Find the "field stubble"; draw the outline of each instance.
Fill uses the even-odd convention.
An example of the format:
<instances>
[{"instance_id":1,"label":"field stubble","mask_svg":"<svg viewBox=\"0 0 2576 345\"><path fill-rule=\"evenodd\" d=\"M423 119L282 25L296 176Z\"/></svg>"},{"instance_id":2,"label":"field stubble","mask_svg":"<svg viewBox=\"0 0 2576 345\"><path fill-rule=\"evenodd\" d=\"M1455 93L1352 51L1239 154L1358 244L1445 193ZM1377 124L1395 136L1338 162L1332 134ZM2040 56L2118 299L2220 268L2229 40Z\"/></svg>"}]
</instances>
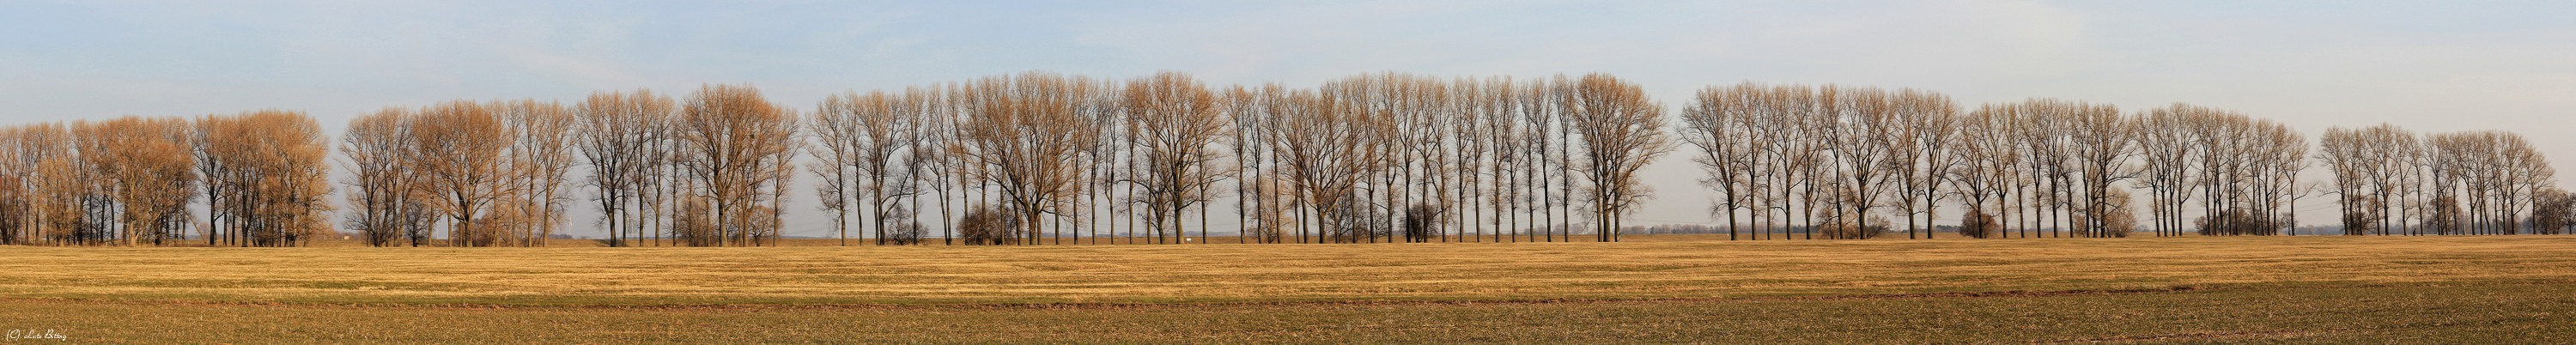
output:
<instances>
[{"instance_id":1,"label":"field stubble","mask_svg":"<svg viewBox=\"0 0 2576 345\"><path fill-rule=\"evenodd\" d=\"M2576 281L2576 237L2364 237L1858 241L1667 242L1512 244L1244 245L921 247L611 248L111 248L0 247L0 294L16 298L420 304L572 305L1279 302L1420 300L1465 301L1670 299L1988 291L2047 291L2318 284L2471 281Z\"/></svg>"},{"instance_id":2,"label":"field stubble","mask_svg":"<svg viewBox=\"0 0 2576 345\"><path fill-rule=\"evenodd\" d=\"M14 307L0 313L8 327L55 326L87 331L92 340L131 341L514 342L554 340L600 342L816 341L1045 342L1263 341L1268 342L1430 341L1570 342L1596 338L1646 341L1881 342L2115 341L2119 342L2496 340L2567 341L2569 310L2576 310L2576 236L2344 237L1801 241L1644 241L1621 243L1478 244L671 248L0 248L0 293ZM275 337L301 329L371 330L315 338Z\"/></svg>"}]
</instances>

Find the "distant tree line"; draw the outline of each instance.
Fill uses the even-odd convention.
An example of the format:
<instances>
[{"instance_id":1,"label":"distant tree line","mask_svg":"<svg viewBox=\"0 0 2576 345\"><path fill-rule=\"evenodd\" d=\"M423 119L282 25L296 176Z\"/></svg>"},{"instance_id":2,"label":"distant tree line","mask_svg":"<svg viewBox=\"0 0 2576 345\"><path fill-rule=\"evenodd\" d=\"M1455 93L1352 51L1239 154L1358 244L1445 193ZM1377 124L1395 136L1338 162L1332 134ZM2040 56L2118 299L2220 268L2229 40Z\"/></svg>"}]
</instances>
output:
<instances>
[{"instance_id":1,"label":"distant tree line","mask_svg":"<svg viewBox=\"0 0 2576 345\"><path fill-rule=\"evenodd\" d=\"M943 84L831 95L807 112L774 103L748 85L709 85L679 97L646 90L599 92L573 104L531 100L450 102L379 110L353 119L337 143L338 158L326 163L333 144L304 113L270 110L189 119L138 117L0 128L0 243L76 245L176 245L184 237L210 245L291 246L344 229L375 246L541 246L561 230L572 206L597 210L611 246L762 246L783 239L791 190L811 190L840 243L997 245L1208 242L1215 214L1234 216L1236 242L1258 243L1617 241L1624 232L1726 233L1729 239L1866 239L1904 231L1907 238L1932 238L1936 229L1968 237L2093 237L2287 234L2303 198L2335 196L2348 234L2556 234L2576 224L2576 196L2558 189L2546 160L2518 135L2491 131L2420 136L2392 126L2328 130L2316 151L2289 126L2219 109L2180 104L2127 111L2106 104L2048 99L1964 107L1929 90L1744 83L1703 88L1671 114L1637 85L1608 75L1444 78L1396 73L1351 76L1306 89L1274 84L1212 87L1176 71L1122 81L1033 71ZM1677 149L1699 168L1714 225L1639 227L1625 221L1652 192L1639 170ZM2330 183L2301 180L2310 158L2333 173Z\"/></svg>"}]
</instances>

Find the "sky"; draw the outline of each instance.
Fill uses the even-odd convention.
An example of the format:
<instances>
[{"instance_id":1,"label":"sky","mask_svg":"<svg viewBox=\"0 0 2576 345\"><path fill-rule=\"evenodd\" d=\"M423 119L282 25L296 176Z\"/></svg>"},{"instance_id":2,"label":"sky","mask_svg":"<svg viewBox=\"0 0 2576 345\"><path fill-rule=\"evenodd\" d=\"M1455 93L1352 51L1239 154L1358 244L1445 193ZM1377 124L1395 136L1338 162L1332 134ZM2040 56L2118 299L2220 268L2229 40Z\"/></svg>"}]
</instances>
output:
<instances>
[{"instance_id":1,"label":"sky","mask_svg":"<svg viewBox=\"0 0 2576 345\"><path fill-rule=\"evenodd\" d=\"M272 108L305 111L335 129L356 115L390 106L414 107L452 99L576 100L592 92L644 88L681 93L707 83L749 83L780 103L806 110L829 94L932 84L1033 69L1121 79L1167 70L1192 73L1212 85L1279 83L1305 88L1346 75L1391 71L1440 76L1541 76L1606 72L1636 82L1676 111L1699 88L1745 82L1861 85L1941 91L1968 105L2044 97L2110 103L2137 110L2179 102L2229 109L2290 124L2312 137L2330 127L2391 123L2421 132L2508 130L2525 134L2563 171L2576 176L2576 114L2576 19L2576 1L1935 1L1559 2L1494 1L1066 2L366 1L250 2L0 1L0 124L143 116L193 116ZM1647 168L1656 199L1630 219L1632 224L1707 222L1709 198L1689 163L1676 157ZM817 236L824 231L808 192L796 205L789 235ZM2333 204L2320 198L2300 203L2305 224L2333 223ZM596 235L585 220L571 233Z\"/></svg>"}]
</instances>

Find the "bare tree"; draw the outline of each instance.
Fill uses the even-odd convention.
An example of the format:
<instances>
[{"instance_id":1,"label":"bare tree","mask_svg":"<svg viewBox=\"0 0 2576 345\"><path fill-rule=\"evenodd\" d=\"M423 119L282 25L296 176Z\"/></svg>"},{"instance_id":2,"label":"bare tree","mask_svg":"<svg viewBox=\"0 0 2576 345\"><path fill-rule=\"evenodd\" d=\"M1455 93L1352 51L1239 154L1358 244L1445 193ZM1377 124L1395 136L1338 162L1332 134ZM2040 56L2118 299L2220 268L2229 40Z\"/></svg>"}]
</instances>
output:
<instances>
[{"instance_id":1,"label":"bare tree","mask_svg":"<svg viewBox=\"0 0 2576 345\"><path fill-rule=\"evenodd\" d=\"M418 111L420 117L413 125L410 146L422 153L410 168L419 173L419 189L437 202L430 205L449 219L448 238L452 246L490 246L500 239L490 229L477 229L477 225L489 224L483 218L496 202L517 192L516 185L506 182L512 177L506 169L507 151L517 137L509 133L500 116L486 106L466 101L457 101L426 107Z\"/></svg>"},{"instance_id":2,"label":"bare tree","mask_svg":"<svg viewBox=\"0 0 2576 345\"><path fill-rule=\"evenodd\" d=\"M274 110L260 110L225 116L209 116L198 120L197 150L202 151L199 162L200 170L217 172L204 176L206 183L223 185L209 190L220 191L225 202L212 204L209 211L220 216L234 244L242 246L296 246L330 230L329 219L324 213L333 209L326 200L329 190L326 157L329 147L318 124L301 112Z\"/></svg>"},{"instance_id":3,"label":"bare tree","mask_svg":"<svg viewBox=\"0 0 2576 345\"><path fill-rule=\"evenodd\" d=\"M1025 235L1023 243L1032 244L1041 231L1041 214L1064 214L1084 186L1082 177L1086 161L1084 153L1099 136L1095 123L1079 103L1096 95L1102 87L1090 79L1037 72L1032 72L1006 77L989 77L970 84L958 97L969 117L959 125L959 137L952 149L963 162L971 176L998 189L998 195L1011 219Z\"/></svg>"},{"instance_id":4,"label":"bare tree","mask_svg":"<svg viewBox=\"0 0 2576 345\"><path fill-rule=\"evenodd\" d=\"M907 129L912 142L906 162L901 168L902 176L908 176L905 196L910 204L907 212L901 212L909 226L898 226L895 231L899 237L909 237L908 244L923 244L921 237L928 235L924 222L919 220L930 206L942 208L941 224L944 234L955 224L944 214L950 212L945 202L945 192L940 192L939 205L922 205L923 197L946 186L951 176L945 173L950 165L946 150L951 117L944 92L938 88L907 88L906 102L914 109L912 125Z\"/></svg>"},{"instance_id":5,"label":"bare tree","mask_svg":"<svg viewBox=\"0 0 2576 345\"><path fill-rule=\"evenodd\" d=\"M1274 114L1274 152L1278 153L1281 173L1289 180L1314 222L1318 239L1347 243L1363 240L1369 225L1359 223L1365 219L1365 195L1359 193L1359 185L1385 168L1384 146L1374 143L1385 138L1390 121L1341 100L1309 91L1291 91Z\"/></svg>"},{"instance_id":6,"label":"bare tree","mask_svg":"<svg viewBox=\"0 0 2576 345\"><path fill-rule=\"evenodd\" d=\"M48 124L33 124L0 128L0 244L39 244L49 237L44 232L44 208L38 207L38 202L44 200L48 193L40 188L44 177L38 174L45 160L54 155L51 134L61 131L59 126Z\"/></svg>"},{"instance_id":7,"label":"bare tree","mask_svg":"<svg viewBox=\"0 0 2576 345\"><path fill-rule=\"evenodd\" d=\"M2531 215L2527 213L2533 205L2540 203L2537 196L2540 192L2554 187L2554 170L2543 155L2521 135L2509 132L2500 132L2492 139L2497 141L2496 166L2501 167L2503 177L2498 186L2501 205L2495 218L2503 221L2501 227L2504 234L2524 234L2528 225L2520 220Z\"/></svg>"},{"instance_id":8,"label":"bare tree","mask_svg":"<svg viewBox=\"0 0 2576 345\"><path fill-rule=\"evenodd\" d=\"M2205 235L2274 235L2289 225L2282 215L2288 211L2287 204L2296 194L2298 172L2304 168L2307 148L2303 137L2285 125L2229 113L2201 115L2187 123L2203 153L2199 159L2199 184L2202 191L2203 208L2200 232Z\"/></svg>"},{"instance_id":9,"label":"bare tree","mask_svg":"<svg viewBox=\"0 0 2576 345\"><path fill-rule=\"evenodd\" d=\"M661 161L652 149L668 137L664 131L675 106L672 98L655 94L648 90L638 90L631 92L595 92L574 109L579 119L576 142L592 171L589 183L594 189L595 206L603 215L611 246L632 246L631 239L642 238L644 229L640 213L655 207L644 196L652 186L645 176L654 173Z\"/></svg>"},{"instance_id":10,"label":"bare tree","mask_svg":"<svg viewBox=\"0 0 2576 345\"><path fill-rule=\"evenodd\" d=\"M195 163L189 149L193 130L183 118L146 118L129 116L103 122L74 124L76 135L80 137L82 155L92 157L84 160L93 175L102 178L96 181L112 211L102 214L104 223L118 229L112 234L124 245L135 245L147 240L156 245L169 244L173 237L181 236L191 222L187 209L192 200L197 176L193 170Z\"/></svg>"},{"instance_id":11,"label":"bare tree","mask_svg":"<svg viewBox=\"0 0 2576 345\"><path fill-rule=\"evenodd\" d=\"M673 133L679 142L678 160L685 177L684 197L703 200L710 217L702 223L708 226L680 236L689 244L699 246L753 246L766 244L776 236L777 195L784 188L786 172L793 171L789 160L796 148L797 116L795 111L771 103L756 89L747 86L707 85L684 99Z\"/></svg>"},{"instance_id":12,"label":"bare tree","mask_svg":"<svg viewBox=\"0 0 2576 345\"><path fill-rule=\"evenodd\" d=\"M90 169L84 169L86 157L79 155L77 140L71 126L48 123L29 127L22 142L27 155L34 160L30 189L34 196L29 202L34 206L35 232L41 242L59 245L82 245L101 244L104 240L103 222L93 212L100 196L97 187L99 179Z\"/></svg>"},{"instance_id":13,"label":"bare tree","mask_svg":"<svg viewBox=\"0 0 2576 345\"><path fill-rule=\"evenodd\" d=\"M1554 186L1566 175L1551 165L1564 163L1551 155L1550 148L1562 145L1553 134L1558 128L1564 107L1562 83L1553 83L1549 80L1533 80L1513 85L1515 89L1504 99L1514 103L1511 109L1520 126L1507 149L1516 151L1518 166L1510 168L1520 176L1513 176L1513 189L1528 189L1512 194L1518 198L1517 203L1526 209L1529 222L1527 226L1516 225L1502 229L1495 240L1499 242L1506 240L1517 241L1522 235L1534 235L1543 231L1551 234L1562 223L1553 210L1563 198Z\"/></svg>"},{"instance_id":14,"label":"bare tree","mask_svg":"<svg viewBox=\"0 0 2576 345\"><path fill-rule=\"evenodd\" d=\"M1932 238L1933 219L1939 202L1947 196L1942 191L1951 170L1962 162L1952 151L1957 149L1961 119L1958 106L1947 95L1923 90L1906 89L1896 92L1891 100L1896 124L1895 156L1891 166L1898 174L1896 187L1901 199L1897 206L1908 214L1908 238L1914 238L1917 229L1923 229L1922 238ZM1914 214L1921 214L1921 223L1915 223Z\"/></svg>"},{"instance_id":15,"label":"bare tree","mask_svg":"<svg viewBox=\"0 0 2576 345\"><path fill-rule=\"evenodd\" d=\"M1738 218L1739 211L1749 208L1760 193L1753 188L1760 160L1756 147L1760 145L1752 119L1759 115L1758 105L1767 89L1761 85L1747 83L1724 87L1709 87L1698 92L1691 103L1684 108L1680 117L1678 136L1697 149L1692 159L1706 174L1701 183L1718 191L1718 199L1712 213L1724 214L1729 240L1738 240L1741 223Z\"/></svg>"},{"instance_id":16,"label":"bare tree","mask_svg":"<svg viewBox=\"0 0 2576 345\"><path fill-rule=\"evenodd\" d=\"M965 208L962 201L950 198L952 191L959 195L965 193L963 183L970 179L961 177L962 165L952 150L958 137L958 109L953 92L947 87L925 88L924 93L936 93L937 97L931 103L924 117L926 121L916 128L919 141L915 146L915 158L916 174L935 196L940 213L943 244L953 245L960 225L955 213ZM951 189L952 185L960 188Z\"/></svg>"},{"instance_id":17,"label":"bare tree","mask_svg":"<svg viewBox=\"0 0 2576 345\"><path fill-rule=\"evenodd\" d=\"M2149 201L2150 220L2155 236L2180 236L2185 226L2181 212L2190 198L2193 174L2191 158L2205 150L2202 146L2195 145L2194 132L2189 130L2190 122L2220 111L2181 104L2174 104L2167 107L2146 110L2139 118L2136 141L2141 163L2138 184L2149 190Z\"/></svg>"},{"instance_id":18,"label":"bare tree","mask_svg":"<svg viewBox=\"0 0 2576 345\"><path fill-rule=\"evenodd\" d=\"M1820 121L1815 120L1822 113L1814 88L1800 85L1770 86L1752 107L1754 115L1748 118L1754 139L1757 159L1752 188L1761 192L1755 200L1757 224L1766 228L1762 233L1762 238L1794 238L1794 231L1805 231L1791 225L1802 212L1812 214L1813 203L1806 203L1803 210L1797 194L1801 187L1813 185L1814 166L1821 161L1822 143L1816 140Z\"/></svg>"},{"instance_id":19,"label":"bare tree","mask_svg":"<svg viewBox=\"0 0 2576 345\"><path fill-rule=\"evenodd\" d=\"M2320 138L2320 150L2316 157L2333 175L2334 192L2337 196L2345 235L2364 235L2378 229L2385 214L2378 212L2386 208L2385 199L2379 199L2380 193L2368 190L2374 169L2380 167L2373 158L2380 153L2372 150L2370 139L2359 131L2338 127L2328 129Z\"/></svg>"},{"instance_id":20,"label":"bare tree","mask_svg":"<svg viewBox=\"0 0 2576 345\"><path fill-rule=\"evenodd\" d=\"M1220 158L1213 147L1225 134L1227 122L1222 116L1224 107L1215 94L1187 74L1165 71L1154 76L1130 81L1124 89L1122 101L1127 138L1143 163L1143 174L1127 180L1143 191L1140 203L1150 210L1146 215L1157 242L1180 243L1184 235L1182 222L1185 211L1210 199L1214 187L1226 174L1213 164ZM1203 226L1200 230L1203 242L1207 231Z\"/></svg>"},{"instance_id":21,"label":"bare tree","mask_svg":"<svg viewBox=\"0 0 2576 345\"><path fill-rule=\"evenodd\" d=\"M1663 108L1646 97L1642 87L1604 74L1592 74L1582 78L1576 88L1566 114L1570 130L1581 138L1584 150L1579 166L1590 189L1586 196L1592 204L1593 218L1598 221L1595 232L1598 241L1617 241L1623 217L1652 192L1642 182L1636 172L1673 147L1664 128Z\"/></svg>"},{"instance_id":22,"label":"bare tree","mask_svg":"<svg viewBox=\"0 0 2576 345\"><path fill-rule=\"evenodd\" d=\"M2115 107L2105 104L2080 103L2072 107L2073 112L2062 117L2068 125L2067 138L2073 160L2082 176L2084 203L2081 209L2085 216L2074 230L2085 237L2124 237L2134 225L2134 212L2128 209L2131 196L2124 191L2114 189L2113 183L2133 177L2128 162L2133 152L2138 123L2124 118ZM2115 225L2122 228L2111 229Z\"/></svg>"},{"instance_id":23,"label":"bare tree","mask_svg":"<svg viewBox=\"0 0 2576 345\"><path fill-rule=\"evenodd\" d=\"M1268 106L1264 103L1277 99L1266 95L1278 89L1274 86L1257 89L1237 85L1225 90L1223 96L1225 117L1232 121L1227 143L1234 159L1234 167L1231 171L1235 185L1238 243L1276 243L1280 238L1278 217L1269 211L1274 198L1262 174L1267 169L1264 150L1269 144L1262 130L1270 116L1264 111Z\"/></svg>"},{"instance_id":24,"label":"bare tree","mask_svg":"<svg viewBox=\"0 0 2576 345\"><path fill-rule=\"evenodd\" d=\"M2406 227L2410 232L2419 231L2420 227L2406 225L2409 220L2410 209L2415 209L2420 202L2414 194L2421 189L2418 183L2420 172L2416 167L2421 158L2422 145L2415 133L2390 125L2382 125L2360 130L2365 139L2360 142L2374 154L2360 156L2366 158L2364 172L2379 214L2375 217L2380 223L2372 228L2378 230L2384 235L2395 234L2391 231L2397 227ZM2392 220L2388 213L2396 213L2397 217Z\"/></svg>"},{"instance_id":25,"label":"bare tree","mask_svg":"<svg viewBox=\"0 0 2576 345\"><path fill-rule=\"evenodd\" d=\"M885 244L888 226L908 218L895 201L921 192L911 174L912 167L920 164L917 157L908 156L920 141L918 127L927 122L926 107L933 102L926 92L915 90L899 94L872 92L866 94L846 93L828 98L821 104L808 126L822 144L809 151L819 162L809 168L824 178L819 189L825 209L834 212L834 225L839 228L843 246L848 243L848 215L855 207L862 219L872 219L873 231L879 245Z\"/></svg>"},{"instance_id":26,"label":"bare tree","mask_svg":"<svg viewBox=\"0 0 2576 345\"><path fill-rule=\"evenodd\" d=\"M2074 198L2070 185L2074 173L2068 139L2072 124L2065 117L2076 112L2077 103L2051 99L2034 99L2013 105L2018 118L2015 132L2020 140L2021 161L2029 174L2030 192L2024 195L2032 204L2029 228L2050 237L2060 237L2073 228L2068 212Z\"/></svg>"},{"instance_id":27,"label":"bare tree","mask_svg":"<svg viewBox=\"0 0 2576 345\"><path fill-rule=\"evenodd\" d=\"M2576 227L2576 194L2572 194L2565 190L2552 187L2539 190L2534 194L2531 220L2532 234L2551 235L2566 234L2572 227Z\"/></svg>"},{"instance_id":28,"label":"bare tree","mask_svg":"<svg viewBox=\"0 0 2576 345\"><path fill-rule=\"evenodd\" d=\"M2432 151L2437 166L2435 175L2438 204L2465 204L2466 212L2453 212L2458 215L2450 222L2465 227L2466 234L2505 235L2522 233L2524 213L2538 191L2554 187L2554 171L2540 154L2519 134L2495 131L2435 134L2431 137ZM2444 208L2458 209L2456 205L2435 205Z\"/></svg>"},{"instance_id":29,"label":"bare tree","mask_svg":"<svg viewBox=\"0 0 2576 345\"><path fill-rule=\"evenodd\" d=\"M578 164L574 156L575 146L573 132L579 124L573 110L558 103L519 100L500 103L498 108L513 133L517 135L510 149L510 173L517 175L511 179L519 185L514 203L524 219L515 239L519 246L542 246L555 234L564 210L563 204L570 199L562 190L572 167Z\"/></svg>"},{"instance_id":30,"label":"bare tree","mask_svg":"<svg viewBox=\"0 0 2576 345\"><path fill-rule=\"evenodd\" d=\"M2253 172L2257 179L2256 193L2259 197L2257 207L2262 217L2273 222L2264 228L2264 233L2281 233L2285 230L2294 230L2296 226L2295 201L2306 194L2300 189L2303 184L2299 175L2307 166L2310 146L2303 135L2286 125L2263 121L2259 127L2256 144L2258 156Z\"/></svg>"},{"instance_id":31,"label":"bare tree","mask_svg":"<svg viewBox=\"0 0 2576 345\"><path fill-rule=\"evenodd\" d=\"M1830 173L1842 191L1835 193L1837 202L1850 208L1830 210L1828 215L1849 216L1854 229L1867 229L1872 226L1868 222L1885 191L1884 186L1903 168L1895 160L1906 157L1897 149L1911 144L1901 144L1903 130L1897 128L1896 108L1891 95L1880 89L1827 86L1829 119L1822 122L1827 127L1821 140L1829 151ZM1875 231L1847 232L1847 234L1874 236Z\"/></svg>"},{"instance_id":32,"label":"bare tree","mask_svg":"<svg viewBox=\"0 0 2576 345\"><path fill-rule=\"evenodd\" d=\"M1519 85L1510 79L1500 77L1487 80L1476 97L1483 106L1478 116L1485 118L1487 132L1480 133L1483 149L1488 150L1493 158L1489 163L1488 174L1493 182L1484 201L1492 208L1493 229L1475 235L1476 242L1488 241L1487 235L1491 235L1493 241L1500 241L1502 234L1520 229L1523 206L1528 204L1523 196L1531 193L1521 185L1531 180L1523 173L1532 170L1524 161L1536 158L1521 143L1530 131L1518 120L1523 107L1533 106L1520 101Z\"/></svg>"},{"instance_id":33,"label":"bare tree","mask_svg":"<svg viewBox=\"0 0 2576 345\"><path fill-rule=\"evenodd\" d=\"M428 245L430 224L422 221L429 205L422 200L427 194L417 192L420 175L414 163L426 158L412 144L416 115L411 109L393 107L355 118L343 134L341 149L343 168L351 174L344 184L349 187L348 203L357 213L349 215L348 226L359 231L370 246Z\"/></svg>"},{"instance_id":34,"label":"bare tree","mask_svg":"<svg viewBox=\"0 0 2576 345\"><path fill-rule=\"evenodd\" d=\"M2013 193L2021 184L2019 144L2015 133L2018 115L2009 107L1986 105L1968 115L1962 122L1962 143L1954 154L1960 164L1948 170L1949 178L1970 215L1962 219L1979 222L1972 237L2008 236L2010 221L1999 221L2006 216L2020 213L2009 205L2016 199ZM1963 223L1963 231L1971 230Z\"/></svg>"}]
</instances>

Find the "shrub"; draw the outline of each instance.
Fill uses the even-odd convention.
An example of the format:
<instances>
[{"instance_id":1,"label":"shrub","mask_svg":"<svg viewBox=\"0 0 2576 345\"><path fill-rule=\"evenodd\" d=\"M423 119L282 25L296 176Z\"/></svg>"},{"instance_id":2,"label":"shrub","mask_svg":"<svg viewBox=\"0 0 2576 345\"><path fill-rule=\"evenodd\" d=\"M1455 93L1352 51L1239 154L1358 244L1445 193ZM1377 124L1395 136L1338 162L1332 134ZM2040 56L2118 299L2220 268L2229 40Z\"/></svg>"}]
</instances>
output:
<instances>
[{"instance_id":1,"label":"shrub","mask_svg":"<svg viewBox=\"0 0 2576 345\"><path fill-rule=\"evenodd\" d=\"M1018 234L1016 221L1007 216L1008 212L999 207L982 206L969 209L958 223L958 230L966 245L1001 245L1016 240Z\"/></svg>"},{"instance_id":2,"label":"shrub","mask_svg":"<svg viewBox=\"0 0 2576 345\"><path fill-rule=\"evenodd\" d=\"M1970 208L1963 216L1963 222L1957 231L1959 235L1972 238L1988 238L1994 235L2000 230L1994 216L1986 213L1977 208Z\"/></svg>"}]
</instances>

